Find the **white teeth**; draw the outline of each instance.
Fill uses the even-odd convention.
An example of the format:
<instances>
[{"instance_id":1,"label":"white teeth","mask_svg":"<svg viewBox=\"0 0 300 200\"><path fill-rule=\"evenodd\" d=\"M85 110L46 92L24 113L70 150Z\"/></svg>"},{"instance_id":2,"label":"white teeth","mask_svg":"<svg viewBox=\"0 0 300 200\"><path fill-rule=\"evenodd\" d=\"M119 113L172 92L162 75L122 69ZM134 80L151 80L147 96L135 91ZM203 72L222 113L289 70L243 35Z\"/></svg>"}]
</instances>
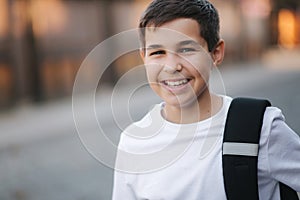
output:
<instances>
[{"instance_id":1,"label":"white teeth","mask_svg":"<svg viewBox=\"0 0 300 200\"><path fill-rule=\"evenodd\" d=\"M186 79L181 79L183 80L175 81L165 81L165 84L169 86L179 86L184 84L188 82L188 80Z\"/></svg>"}]
</instances>

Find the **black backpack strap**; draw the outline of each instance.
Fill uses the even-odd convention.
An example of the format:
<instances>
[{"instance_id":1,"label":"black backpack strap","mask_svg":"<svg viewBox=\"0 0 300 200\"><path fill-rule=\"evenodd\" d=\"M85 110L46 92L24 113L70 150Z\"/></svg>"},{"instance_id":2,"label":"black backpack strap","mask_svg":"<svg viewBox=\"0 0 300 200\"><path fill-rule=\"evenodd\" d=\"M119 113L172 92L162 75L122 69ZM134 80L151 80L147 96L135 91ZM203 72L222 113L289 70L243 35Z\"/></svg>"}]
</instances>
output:
<instances>
[{"instance_id":1,"label":"black backpack strap","mask_svg":"<svg viewBox=\"0 0 300 200\"><path fill-rule=\"evenodd\" d=\"M232 101L229 109L226 121L223 142L223 172L226 195L228 200L258 200L257 168L258 148L263 118L266 107L271 105L269 101L244 98L237 98Z\"/></svg>"},{"instance_id":2,"label":"black backpack strap","mask_svg":"<svg viewBox=\"0 0 300 200\"><path fill-rule=\"evenodd\" d=\"M269 101L263 100L244 98L235 98L231 104L228 113L224 132L223 145L223 170L225 190L228 200L258 200L259 198L258 194L257 171L258 152L259 142L264 113L266 108L271 105ZM299 200L297 192L280 182L280 192L281 200Z\"/></svg>"}]
</instances>

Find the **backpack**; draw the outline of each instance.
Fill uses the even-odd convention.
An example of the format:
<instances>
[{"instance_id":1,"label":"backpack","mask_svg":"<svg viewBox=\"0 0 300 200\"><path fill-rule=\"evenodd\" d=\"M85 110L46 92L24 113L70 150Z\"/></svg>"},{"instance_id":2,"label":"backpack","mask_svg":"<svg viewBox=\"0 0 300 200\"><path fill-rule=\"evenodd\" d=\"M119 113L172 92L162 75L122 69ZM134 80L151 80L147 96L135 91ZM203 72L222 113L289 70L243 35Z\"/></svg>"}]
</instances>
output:
<instances>
[{"instance_id":1,"label":"backpack","mask_svg":"<svg viewBox=\"0 0 300 200\"><path fill-rule=\"evenodd\" d=\"M258 192L257 173L258 149L260 136L264 113L266 108L271 105L269 101L256 99L244 98L235 98L231 104L228 113L224 132L223 145L223 154L222 159L224 182L226 194L228 200L258 200L259 198ZM281 200L299 200L297 192L280 182L280 194Z\"/></svg>"}]
</instances>

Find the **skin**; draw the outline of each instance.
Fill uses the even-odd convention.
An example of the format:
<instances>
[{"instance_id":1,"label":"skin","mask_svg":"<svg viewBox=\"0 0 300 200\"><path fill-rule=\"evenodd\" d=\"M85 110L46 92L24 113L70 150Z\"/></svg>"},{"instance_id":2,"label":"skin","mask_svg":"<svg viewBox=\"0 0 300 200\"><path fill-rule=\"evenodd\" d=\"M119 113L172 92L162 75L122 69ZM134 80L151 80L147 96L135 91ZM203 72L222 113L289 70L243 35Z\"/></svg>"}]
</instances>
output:
<instances>
[{"instance_id":1,"label":"skin","mask_svg":"<svg viewBox=\"0 0 300 200\"><path fill-rule=\"evenodd\" d=\"M200 34L199 24L195 20L186 18L179 18L166 23L158 27L148 26L145 31L145 50L140 52L142 58L146 67L146 71L149 83L154 92L160 96L165 101L165 105L163 109L162 113L166 120L176 123L194 123L209 118L220 110L222 106L222 101L221 97L215 95L210 92L208 86L208 82L212 68L218 65L222 62L224 55L224 41L220 40L214 49L208 53L208 46L206 41Z\"/></svg>"}]
</instances>

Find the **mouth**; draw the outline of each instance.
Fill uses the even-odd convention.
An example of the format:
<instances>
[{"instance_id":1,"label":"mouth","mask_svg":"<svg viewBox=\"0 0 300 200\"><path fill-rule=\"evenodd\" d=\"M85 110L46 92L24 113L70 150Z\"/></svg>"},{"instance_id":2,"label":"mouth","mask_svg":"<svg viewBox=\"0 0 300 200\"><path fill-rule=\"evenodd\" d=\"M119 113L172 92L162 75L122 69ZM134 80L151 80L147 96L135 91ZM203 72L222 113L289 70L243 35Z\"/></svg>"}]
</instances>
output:
<instances>
[{"instance_id":1,"label":"mouth","mask_svg":"<svg viewBox=\"0 0 300 200\"><path fill-rule=\"evenodd\" d=\"M169 80L165 80L161 82L166 86L171 87L180 87L185 85L188 84L191 79L185 78L185 79Z\"/></svg>"}]
</instances>

